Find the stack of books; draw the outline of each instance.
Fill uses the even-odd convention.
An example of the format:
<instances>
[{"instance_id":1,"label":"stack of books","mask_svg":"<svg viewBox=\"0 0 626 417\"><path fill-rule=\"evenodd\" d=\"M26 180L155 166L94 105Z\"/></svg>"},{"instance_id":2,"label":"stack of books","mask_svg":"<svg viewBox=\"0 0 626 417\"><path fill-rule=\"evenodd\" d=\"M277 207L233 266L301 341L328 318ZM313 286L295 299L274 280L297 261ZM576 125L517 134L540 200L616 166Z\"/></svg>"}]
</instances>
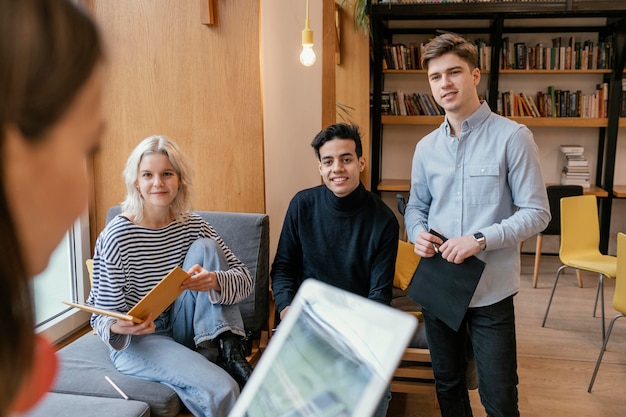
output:
<instances>
[{"instance_id":1,"label":"stack of books","mask_svg":"<svg viewBox=\"0 0 626 417\"><path fill-rule=\"evenodd\" d=\"M590 188L590 175L588 161L584 154L584 147L577 145L561 145L560 149L564 157L564 165L561 174L561 185L580 185L586 188Z\"/></svg>"}]
</instances>

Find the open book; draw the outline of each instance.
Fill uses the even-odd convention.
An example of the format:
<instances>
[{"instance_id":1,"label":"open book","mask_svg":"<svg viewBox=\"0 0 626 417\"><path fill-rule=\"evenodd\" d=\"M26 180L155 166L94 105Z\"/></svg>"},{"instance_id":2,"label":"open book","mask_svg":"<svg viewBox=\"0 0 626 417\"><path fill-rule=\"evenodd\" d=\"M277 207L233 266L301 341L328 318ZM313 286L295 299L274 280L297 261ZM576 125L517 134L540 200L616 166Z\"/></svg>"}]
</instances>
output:
<instances>
[{"instance_id":1,"label":"open book","mask_svg":"<svg viewBox=\"0 0 626 417\"><path fill-rule=\"evenodd\" d=\"M136 323L142 323L151 312L155 320L182 292L181 285L183 281L189 278L189 274L177 266L167 274L160 282L133 307L126 313L103 309L92 306L62 301L67 305L87 311L92 313L110 316L118 319L132 321Z\"/></svg>"}]
</instances>

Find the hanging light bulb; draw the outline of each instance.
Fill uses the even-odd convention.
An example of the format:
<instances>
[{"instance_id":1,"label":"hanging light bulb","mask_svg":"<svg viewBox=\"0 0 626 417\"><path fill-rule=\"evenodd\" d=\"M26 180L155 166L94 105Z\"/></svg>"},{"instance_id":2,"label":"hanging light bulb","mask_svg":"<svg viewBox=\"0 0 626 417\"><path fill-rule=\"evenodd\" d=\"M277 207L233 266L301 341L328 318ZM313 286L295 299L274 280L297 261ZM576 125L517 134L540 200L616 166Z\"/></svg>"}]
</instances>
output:
<instances>
[{"instance_id":1,"label":"hanging light bulb","mask_svg":"<svg viewBox=\"0 0 626 417\"><path fill-rule=\"evenodd\" d=\"M306 3L306 12L305 27L302 32L302 51L300 55L300 62L305 66L311 66L315 63L316 59L315 54L313 50L313 32L310 28L309 15L309 1L307 0Z\"/></svg>"}]
</instances>

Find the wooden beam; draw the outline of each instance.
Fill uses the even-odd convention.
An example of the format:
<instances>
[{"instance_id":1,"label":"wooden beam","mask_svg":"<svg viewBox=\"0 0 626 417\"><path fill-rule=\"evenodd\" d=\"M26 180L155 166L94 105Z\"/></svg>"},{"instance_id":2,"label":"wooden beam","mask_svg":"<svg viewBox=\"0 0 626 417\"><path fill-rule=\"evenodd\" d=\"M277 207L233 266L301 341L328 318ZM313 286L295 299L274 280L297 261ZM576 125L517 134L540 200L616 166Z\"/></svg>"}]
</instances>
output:
<instances>
[{"instance_id":1,"label":"wooden beam","mask_svg":"<svg viewBox=\"0 0 626 417\"><path fill-rule=\"evenodd\" d=\"M200 0L201 6L201 23L205 25L211 25L215 24L215 0Z\"/></svg>"},{"instance_id":2,"label":"wooden beam","mask_svg":"<svg viewBox=\"0 0 626 417\"><path fill-rule=\"evenodd\" d=\"M322 124L321 128L323 129L332 124L336 123L336 84L335 63L337 42L335 8L335 0L323 0L323 19L322 42Z\"/></svg>"}]
</instances>

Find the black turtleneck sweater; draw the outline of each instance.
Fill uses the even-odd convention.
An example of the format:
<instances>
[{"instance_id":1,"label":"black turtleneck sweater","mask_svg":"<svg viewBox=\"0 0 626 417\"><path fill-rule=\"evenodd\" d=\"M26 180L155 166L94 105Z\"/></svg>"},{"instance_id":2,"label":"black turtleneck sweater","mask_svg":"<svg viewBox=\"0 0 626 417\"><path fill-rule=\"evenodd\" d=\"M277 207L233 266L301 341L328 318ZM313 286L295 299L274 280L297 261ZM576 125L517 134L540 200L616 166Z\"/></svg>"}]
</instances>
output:
<instances>
[{"instance_id":1,"label":"black turtleneck sweater","mask_svg":"<svg viewBox=\"0 0 626 417\"><path fill-rule=\"evenodd\" d=\"M324 184L298 192L291 201L287 211L271 273L273 294L278 312L290 305L301 283L308 278L313 278L387 305L391 302L393 281L399 234L399 226L395 215L379 197L368 191L361 185L347 197L338 198Z\"/></svg>"}]
</instances>

